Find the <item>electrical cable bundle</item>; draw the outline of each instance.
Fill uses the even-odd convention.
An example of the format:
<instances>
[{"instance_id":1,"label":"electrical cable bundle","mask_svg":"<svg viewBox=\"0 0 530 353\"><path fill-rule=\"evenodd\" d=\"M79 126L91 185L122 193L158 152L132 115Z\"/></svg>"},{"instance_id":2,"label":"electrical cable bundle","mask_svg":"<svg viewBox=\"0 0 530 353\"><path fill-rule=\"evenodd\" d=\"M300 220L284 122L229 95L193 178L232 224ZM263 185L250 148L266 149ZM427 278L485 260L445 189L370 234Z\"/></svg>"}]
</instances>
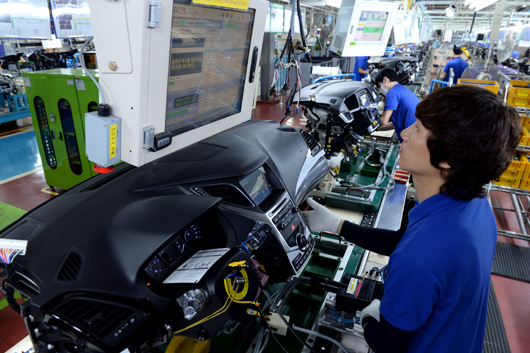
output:
<instances>
[{"instance_id":1,"label":"electrical cable bundle","mask_svg":"<svg viewBox=\"0 0 530 353\"><path fill-rule=\"evenodd\" d=\"M312 352L316 353L315 349L305 342L295 331L301 332L325 339L337 345L344 353L348 353L348 350L339 342L327 336L320 333L293 325L289 323L281 312L288 296L297 285L304 283L309 283L310 279L306 277L295 278L286 284L277 292L271 295L262 287L263 292L268 300L260 310L262 314L267 312L270 305L270 307L272 312L277 313L280 318L284 323L296 339ZM276 339L276 342L285 353L285 350ZM270 334L275 338L274 332L270 331ZM252 268L253 272L257 276L256 270ZM269 330L271 330L268 324L266 324Z\"/></svg>"},{"instance_id":2,"label":"electrical cable bundle","mask_svg":"<svg viewBox=\"0 0 530 353\"><path fill-rule=\"evenodd\" d=\"M22 253L22 250L6 249L0 249L0 258L6 265L11 264L16 256Z\"/></svg>"},{"instance_id":3,"label":"electrical cable bundle","mask_svg":"<svg viewBox=\"0 0 530 353\"><path fill-rule=\"evenodd\" d=\"M0 258L4 264L8 265L13 263L16 256L25 254L27 245L27 241L25 240L4 239L0 239Z\"/></svg>"},{"instance_id":4,"label":"electrical cable bundle","mask_svg":"<svg viewBox=\"0 0 530 353\"><path fill-rule=\"evenodd\" d=\"M280 124L289 116L291 112L290 108L296 92L298 91L298 100L296 108L297 115L299 111L301 96L301 88L302 90L299 64L296 58L295 48L301 51L306 55L306 59L311 63L311 56L307 45L303 22L302 20L300 0L292 0L291 24L284 47L283 48L275 66L274 77L269 94L270 95L274 95L279 74L278 67L281 65L288 68L287 78L281 90L288 90L290 85L291 73L291 68L295 68L296 79L296 83L291 91L286 104L286 113ZM294 23L295 13L297 13L298 17L302 41L301 45L293 43ZM289 61L286 64L281 62L285 53Z\"/></svg>"},{"instance_id":5,"label":"electrical cable bundle","mask_svg":"<svg viewBox=\"0 0 530 353\"><path fill-rule=\"evenodd\" d=\"M341 186L348 187L352 187L356 189L360 189L383 190L393 190L395 186L395 181L391 174L386 170L386 164L384 161L380 161L380 164L374 164L369 162L368 159L371 157L375 150L373 147L372 149L363 159L366 164L370 166L382 166L381 170L383 171L383 176L379 182L377 181L370 185L364 185L360 184L350 181L346 181L341 182ZM386 187L379 187L385 180L384 176L388 177L388 183ZM382 151L379 148L378 151Z\"/></svg>"}]
</instances>

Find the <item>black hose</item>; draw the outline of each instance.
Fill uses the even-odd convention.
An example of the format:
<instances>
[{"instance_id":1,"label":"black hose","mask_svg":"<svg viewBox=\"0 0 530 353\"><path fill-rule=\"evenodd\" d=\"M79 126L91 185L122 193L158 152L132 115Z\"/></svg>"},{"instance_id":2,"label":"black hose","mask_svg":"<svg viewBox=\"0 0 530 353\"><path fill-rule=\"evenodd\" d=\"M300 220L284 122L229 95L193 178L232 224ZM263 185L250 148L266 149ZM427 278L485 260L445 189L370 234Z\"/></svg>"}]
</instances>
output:
<instances>
[{"instance_id":1,"label":"black hose","mask_svg":"<svg viewBox=\"0 0 530 353\"><path fill-rule=\"evenodd\" d=\"M277 63L275 69L279 66L282 59L284 55L286 49L290 41L291 33L291 28L288 33L288 35L285 43L280 55Z\"/></svg>"},{"instance_id":2,"label":"black hose","mask_svg":"<svg viewBox=\"0 0 530 353\"><path fill-rule=\"evenodd\" d=\"M303 47L307 50L307 46L306 41L304 28L303 21L301 13L301 0L295 0L297 4L297 10L299 23L301 35L302 43ZM311 63L311 56L309 51L306 51L306 56L307 60Z\"/></svg>"},{"instance_id":3,"label":"black hose","mask_svg":"<svg viewBox=\"0 0 530 353\"><path fill-rule=\"evenodd\" d=\"M316 36L316 38L321 50L321 55L322 57L326 55L324 55L325 48L323 47L321 42L319 36Z\"/></svg>"}]
</instances>

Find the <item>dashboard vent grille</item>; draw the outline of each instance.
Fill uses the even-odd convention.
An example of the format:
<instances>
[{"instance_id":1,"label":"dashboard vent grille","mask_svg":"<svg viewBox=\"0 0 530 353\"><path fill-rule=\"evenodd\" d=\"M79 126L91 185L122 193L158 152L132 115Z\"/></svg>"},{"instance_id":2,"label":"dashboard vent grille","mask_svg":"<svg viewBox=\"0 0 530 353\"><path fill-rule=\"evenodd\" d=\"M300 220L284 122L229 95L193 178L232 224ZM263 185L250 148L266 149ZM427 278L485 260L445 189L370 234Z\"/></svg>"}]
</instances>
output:
<instances>
[{"instance_id":1,"label":"dashboard vent grille","mask_svg":"<svg viewBox=\"0 0 530 353\"><path fill-rule=\"evenodd\" d=\"M299 130L306 144L310 150L313 156L317 154L321 149L321 148L319 144L316 139L312 137L309 133L303 130Z\"/></svg>"},{"instance_id":2,"label":"dashboard vent grille","mask_svg":"<svg viewBox=\"0 0 530 353\"><path fill-rule=\"evenodd\" d=\"M285 199L277 209L273 211L275 216L271 219L275 225L280 232L284 230L293 219L296 214L291 211L294 207L292 201Z\"/></svg>"},{"instance_id":3,"label":"dashboard vent grille","mask_svg":"<svg viewBox=\"0 0 530 353\"><path fill-rule=\"evenodd\" d=\"M122 327L132 320L135 313L133 310L123 307L111 304L87 299L73 298L62 302L55 307L55 309L59 315L67 319L75 325L92 334L102 339L110 335L113 336Z\"/></svg>"},{"instance_id":4,"label":"dashboard vent grille","mask_svg":"<svg viewBox=\"0 0 530 353\"><path fill-rule=\"evenodd\" d=\"M207 193L212 196L221 197L224 202L231 203L239 206L248 207L252 206L251 202L247 198L242 192L235 187L231 185L227 184L218 184L214 185L202 186L202 189Z\"/></svg>"},{"instance_id":5,"label":"dashboard vent grille","mask_svg":"<svg viewBox=\"0 0 530 353\"><path fill-rule=\"evenodd\" d=\"M64 261L57 276L57 280L62 281L68 282L75 281L78 277L80 273L82 265L82 259L80 255L76 252L72 250L68 255Z\"/></svg>"}]
</instances>

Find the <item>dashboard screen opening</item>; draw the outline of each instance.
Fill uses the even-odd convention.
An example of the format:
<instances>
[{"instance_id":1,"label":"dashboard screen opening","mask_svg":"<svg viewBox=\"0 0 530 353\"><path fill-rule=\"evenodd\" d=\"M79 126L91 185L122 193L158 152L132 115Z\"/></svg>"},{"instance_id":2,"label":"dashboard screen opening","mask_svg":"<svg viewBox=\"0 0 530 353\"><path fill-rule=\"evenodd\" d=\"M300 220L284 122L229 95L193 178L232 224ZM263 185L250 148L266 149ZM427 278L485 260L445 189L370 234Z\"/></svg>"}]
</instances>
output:
<instances>
[{"instance_id":1,"label":"dashboard screen opening","mask_svg":"<svg viewBox=\"0 0 530 353\"><path fill-rule=\"evenodd\" d=\"M243 188L249 195L258 206L266 197L272 193L273 188L266 173L265 168L261 167L254 172L239 182Z\"/></svg>"}]
</instances>

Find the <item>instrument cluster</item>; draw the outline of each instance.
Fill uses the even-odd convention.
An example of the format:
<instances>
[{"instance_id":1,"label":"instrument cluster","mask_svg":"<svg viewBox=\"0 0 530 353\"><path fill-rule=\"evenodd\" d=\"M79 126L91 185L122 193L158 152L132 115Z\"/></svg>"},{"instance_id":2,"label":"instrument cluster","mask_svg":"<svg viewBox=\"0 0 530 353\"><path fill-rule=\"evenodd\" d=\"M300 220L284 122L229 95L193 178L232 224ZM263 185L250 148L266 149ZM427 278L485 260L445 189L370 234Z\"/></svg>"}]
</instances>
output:
<instances>
[{"instance_id":1,"label":"instrument cluster","mask_svg":"<svg viewBox=\"0 0 530 353\"><path fill-rule=\"evenodd\" d=\"M161 282L190 257L199 250L203 249L205 246L205 234L204 227L198 223L193 223L184 230L179 232L177 236L150 260L145 268L145 271L150 278L157 282Z\"/></svg>"}]
</instances>

